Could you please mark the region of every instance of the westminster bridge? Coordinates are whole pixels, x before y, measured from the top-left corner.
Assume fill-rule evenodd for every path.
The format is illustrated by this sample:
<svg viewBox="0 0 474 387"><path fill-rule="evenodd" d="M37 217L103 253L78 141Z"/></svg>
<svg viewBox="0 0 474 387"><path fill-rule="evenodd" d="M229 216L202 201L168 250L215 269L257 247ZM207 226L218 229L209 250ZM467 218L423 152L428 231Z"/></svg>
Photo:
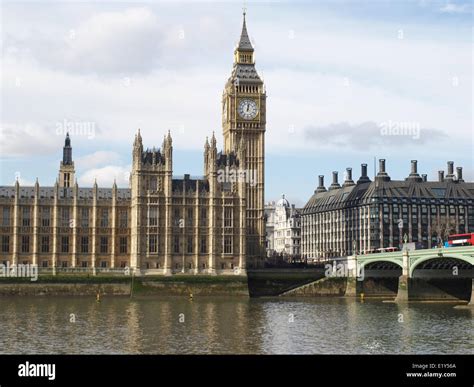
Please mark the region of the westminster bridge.
<svg viewBox="0 0 474 387"><path fill-rule="evenodd" d="M324 263L327 268L318 280L285 291L282 295L320 295L321 289L334 288L335 281L330 277L344 277L345 283L341 285L339 278L339 293L347 296L393 298L396 302L419 301L469 301L470 305L474 305L474 246L465 246L461 247L439 248L417 250L409 250L359 255L330 259ZM330 284L324 286L325 281Z"/></svg>

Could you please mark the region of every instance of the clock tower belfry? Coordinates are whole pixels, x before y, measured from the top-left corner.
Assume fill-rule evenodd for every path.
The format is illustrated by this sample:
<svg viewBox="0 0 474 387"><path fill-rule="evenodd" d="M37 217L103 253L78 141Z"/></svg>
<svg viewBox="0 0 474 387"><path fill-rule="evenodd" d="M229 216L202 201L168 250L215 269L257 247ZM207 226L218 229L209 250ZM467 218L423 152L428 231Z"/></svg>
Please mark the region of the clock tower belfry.
<svg viewBox="0 0 474 387"><path fill-rule="evenodd" d="M234 60L232 72L225 86L222 99L222 116L225 153L236 152L242 147L245 159L245 175L247 179L246 186L246 209L247 246L246 250L248 263L248 267L258 267L262 265L265 254L264 196L264 165L265 147L264 140L266 121L266 93L264 83L256 71L255 64L254 49L249 38L246 25L246 14L244 11L242 29L239 42L234 52Z"/></svg>

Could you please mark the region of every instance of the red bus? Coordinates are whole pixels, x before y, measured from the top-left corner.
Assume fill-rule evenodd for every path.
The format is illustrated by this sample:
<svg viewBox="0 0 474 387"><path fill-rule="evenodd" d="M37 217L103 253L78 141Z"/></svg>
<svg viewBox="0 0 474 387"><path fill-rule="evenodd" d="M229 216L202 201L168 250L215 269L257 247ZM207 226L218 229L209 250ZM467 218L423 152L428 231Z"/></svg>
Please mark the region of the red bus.
<svg viewBox="0 0 474 387"><path fill-rule="evenodd" d="M467 233L465 234L457 234L449 235L448 238L448 243L449 247L466 246L474 246L474 233Z"/></svg>

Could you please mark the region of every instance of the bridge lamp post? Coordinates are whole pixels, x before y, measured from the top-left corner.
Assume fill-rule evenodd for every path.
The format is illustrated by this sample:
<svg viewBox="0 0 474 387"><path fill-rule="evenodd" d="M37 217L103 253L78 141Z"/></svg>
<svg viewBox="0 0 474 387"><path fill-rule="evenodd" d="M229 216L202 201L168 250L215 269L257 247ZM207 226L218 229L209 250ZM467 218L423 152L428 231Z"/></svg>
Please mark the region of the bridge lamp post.
<svg viewBox="0 0 474 387"><path fill-rule="evenodd" d="M357 245L355 238L353 241L353 246L354 264L354 276L356 279L358 275L357 258L357 253L356 249Z"/></svg>
<svg viewBox="0 0 474 387"><path fill-rule="evenodd" d="M407 244L408 240L408 236L405 232L403 239L405 245ZM405 249L408 249L408 247L405 247Z"/></svg>
<svg viewBox="0 0 474 387"><path fill-rule="evenodd" d="M397 220L399 231L399 232L400 237L403 231L403 219L399 219ZM401 247L400 245L399 247Z"/></svg>
<svg viewBox="0 0 474 387"><path fill-rule="evenodd" d="M179 225L182 229L183 231L182 236L183 240L182 245L182 266L181 273L185 274L185 250L186 246L185 235L185 226L184 222L185 222L183 218L179 219Z"/></svg>

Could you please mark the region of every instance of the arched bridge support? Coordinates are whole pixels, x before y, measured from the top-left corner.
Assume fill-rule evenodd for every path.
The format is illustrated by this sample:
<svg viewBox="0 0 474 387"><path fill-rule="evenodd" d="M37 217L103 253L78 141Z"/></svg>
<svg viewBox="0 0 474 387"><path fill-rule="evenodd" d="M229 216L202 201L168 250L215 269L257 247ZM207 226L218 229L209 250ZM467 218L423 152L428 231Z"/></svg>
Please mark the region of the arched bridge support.
<svg viewBox="0 0 474 387"><path fill-rule="evenodd" d="M474 308L474 277L472 280L472 285L470 301L468 305Z"/></svg>
<svg viewBox="0 0 474 387"><path fill-rule="evenodd" d="M394 301L398 303L403 303L408 302L409 298L409 280L410 276L409 263L409 254L407 250L404 250L402 254L402 274L399 278L398 283L398 290L397 295Z"/></svg>
<svg viewBox="0 0 474 387"><path fill-rule="evenodd" d="M358 294L358 289L357 282L358 276L357 263L357 259L354 255L348 258L347 263L348 270L348 274L346 282L345 297L356 297Z"/></svg>
<svg viewBox="0 0 474 387"><path fill-rule="evenodd" d="M453 253L440 251L435 254L422 254L413 252L403 251L403 272L399 279L399 285L397 295L395 302L402 303L412 301L423 301L427 300L446 301L470 301L474 305L474 294L472 256L463 256Z"/></svg>

